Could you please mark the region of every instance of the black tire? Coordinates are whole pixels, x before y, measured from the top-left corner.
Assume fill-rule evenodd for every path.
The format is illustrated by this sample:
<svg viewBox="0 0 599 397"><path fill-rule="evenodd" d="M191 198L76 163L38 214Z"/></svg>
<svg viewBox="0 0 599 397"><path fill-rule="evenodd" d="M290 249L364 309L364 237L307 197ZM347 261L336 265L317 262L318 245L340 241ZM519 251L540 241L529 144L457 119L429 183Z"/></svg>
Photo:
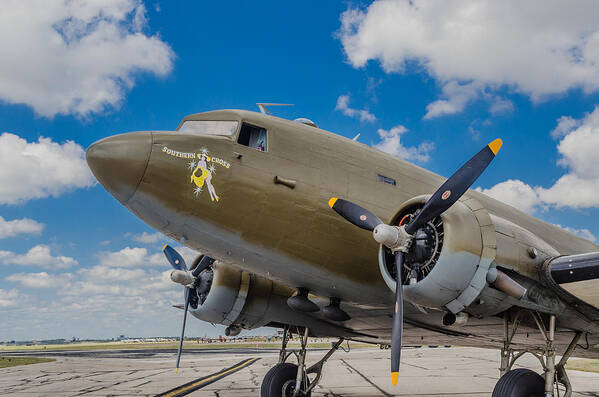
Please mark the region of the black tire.
<svg viewBox="0 0 599 397"><path fill-rule="evenodd" d="M298 369L297 365L289 363L281 363L276 365L268 371L263 380L261 387L261 397L291 397L295 388L295 381ZM311 393L307 393L304 397L311 397Z"/></svg>
<svg viewBox="0 0 599 397"><path fill-rule="evenodd" d="M508 372L500 378L495 387L492 394L492 397L543 397L544 393L545 381L543 377L535 372L528 369L515 369Z"/></svg>

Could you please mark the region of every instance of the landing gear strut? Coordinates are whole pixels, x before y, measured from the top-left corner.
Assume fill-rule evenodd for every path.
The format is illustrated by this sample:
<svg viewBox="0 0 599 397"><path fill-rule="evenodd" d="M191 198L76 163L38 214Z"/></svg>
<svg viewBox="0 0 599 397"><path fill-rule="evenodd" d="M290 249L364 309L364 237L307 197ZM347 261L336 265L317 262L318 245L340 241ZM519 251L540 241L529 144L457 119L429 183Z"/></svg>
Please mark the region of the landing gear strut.
<svg viewBox="0 0 599 397"><path fill-rule="evenodd" d="M289 326L285 326L283 334L282 344L279 356L279 363L269 370L264 378L261 388L261 397L310 397L313 389L321 379L323 367L325 363L340 346L344 340L343 338L332 344L331 348L318 362L306 369L305 358L309 332L309 328L304 328L302 333L299 332L301 348L298 350L287 350L287 344L291 337L291 330ZM298 365L286 362L291 355L295 355ZM317 374L311 381L308 377L308 374Z"/></svg>
<svg viewBox="0 0 599 397"><path fill-rule="evenodd" d="M565 369L565 365L575 348L582 334L580 331L576 333L558 364L555 364L555 354L554 340L556 325L556 319L555 315L549 315L546 322L538 312L523 309L517 312L513 320L513 324L511 328L508 313L504 314L504 346L501 351L501 363L500 372L501 376L493 391L492 397L530 397L560 397L558 385L561 384L566 388L562 397L570 397L572 393L572 388ZM523 313L530 314L545 341L545 346L541 348L529 348L521 350L512 348L512 341L518 329ZM512 369L514 362L526 353L530 353L540 361L544 372L543 376L527 369Z"/></svg>

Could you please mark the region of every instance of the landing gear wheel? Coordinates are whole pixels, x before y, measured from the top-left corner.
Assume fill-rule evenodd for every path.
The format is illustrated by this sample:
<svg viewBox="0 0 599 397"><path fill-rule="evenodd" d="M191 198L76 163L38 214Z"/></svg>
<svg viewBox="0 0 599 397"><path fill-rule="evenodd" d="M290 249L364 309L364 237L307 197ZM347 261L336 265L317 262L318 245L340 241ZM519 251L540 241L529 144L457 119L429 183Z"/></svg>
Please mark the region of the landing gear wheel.
<svg viewBox="0 0 599 397"><path fill-rule="evenodd" d="M515 369L508 372L500 378L495 387L492 394L492 397L544 397L544 392L545 382L543 377L535 372L528 369Z"/></svg>
<svg viewBox="0 0 599 397"><path fill-rule="evenodd" d="M292 397L295 390L296 377L298 368L297 365L289 363L281 363L276 365L268 371L263 380L261 388L261 397ZM299 395L303 397L310 397L311 393ZM301 385L305 388L310 385L308 381L308 385Z"/></svg>

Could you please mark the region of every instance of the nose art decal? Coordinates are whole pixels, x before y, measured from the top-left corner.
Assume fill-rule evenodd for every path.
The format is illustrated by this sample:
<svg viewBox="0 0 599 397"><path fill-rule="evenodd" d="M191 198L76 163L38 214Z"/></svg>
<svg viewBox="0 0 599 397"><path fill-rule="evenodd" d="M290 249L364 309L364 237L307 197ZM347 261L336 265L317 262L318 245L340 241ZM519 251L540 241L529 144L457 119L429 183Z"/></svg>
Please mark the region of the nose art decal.
<svg viewBox="0 0 599 397"><path fill-rule="evenodd" d="M221 166L227 169L231 167L230 163L217 157L209 156L209 150L205 148L201 149L200 153L188 152L180 152L164 146L162 151L168 155L175 157L189 160L187 164L187 169L191 171L190 182L192 185L194 195L197 197L204 191L204 187L206 187L212 202L218 202L220 198L217 194L212 183L212 179L216 174L216 165Z"/></svg>

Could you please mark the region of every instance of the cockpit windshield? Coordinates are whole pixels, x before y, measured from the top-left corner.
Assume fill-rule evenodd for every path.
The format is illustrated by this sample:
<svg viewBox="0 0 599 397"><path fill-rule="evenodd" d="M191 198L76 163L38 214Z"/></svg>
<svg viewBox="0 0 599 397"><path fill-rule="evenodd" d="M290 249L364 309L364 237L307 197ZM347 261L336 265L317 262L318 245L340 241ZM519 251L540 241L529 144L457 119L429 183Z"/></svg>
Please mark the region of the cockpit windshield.
<svg viewBox="0 0 599 397"><path fill-rule="evenodd" d="M220 121L198 120L185 120L178 130L180 133L203 135L211 135L230 136L234 135L237 129L238 123L237 121Z"/></svg>

